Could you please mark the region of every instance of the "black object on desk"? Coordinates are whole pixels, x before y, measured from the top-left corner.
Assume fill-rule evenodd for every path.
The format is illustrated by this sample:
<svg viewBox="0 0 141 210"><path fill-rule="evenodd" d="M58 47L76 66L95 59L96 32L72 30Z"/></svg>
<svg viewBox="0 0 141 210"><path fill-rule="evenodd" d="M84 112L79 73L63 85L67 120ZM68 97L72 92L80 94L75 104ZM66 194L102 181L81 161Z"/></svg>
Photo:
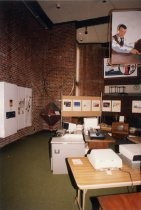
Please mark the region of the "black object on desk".
<svg viewBox="0 0 141 210"><path fill-rule="evenodd" d="M91 139L98 139L101 140L99 139L104 140L105 138L105 133L99 129L90 129L88 133L89 133L90 140Z"/></svg>

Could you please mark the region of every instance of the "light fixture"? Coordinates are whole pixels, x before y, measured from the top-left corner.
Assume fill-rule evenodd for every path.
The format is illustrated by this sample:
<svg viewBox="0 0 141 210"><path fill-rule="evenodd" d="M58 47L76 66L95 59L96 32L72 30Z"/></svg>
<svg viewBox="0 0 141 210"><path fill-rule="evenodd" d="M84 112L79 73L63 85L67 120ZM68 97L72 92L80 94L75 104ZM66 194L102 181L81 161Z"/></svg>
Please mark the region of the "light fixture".
<svg viewBox="0 0 141 210"><path fill-rule="evenodd" d="M59 3L60 2L56 3L56 8L59 9L61 8L61 4Z"/></svg>
<svg viewBox="0 0 141 210"><path fill-rule="evenodd" d="M88 34L88 30L86 25L85 30L85 34L87 35Z"/></svg>

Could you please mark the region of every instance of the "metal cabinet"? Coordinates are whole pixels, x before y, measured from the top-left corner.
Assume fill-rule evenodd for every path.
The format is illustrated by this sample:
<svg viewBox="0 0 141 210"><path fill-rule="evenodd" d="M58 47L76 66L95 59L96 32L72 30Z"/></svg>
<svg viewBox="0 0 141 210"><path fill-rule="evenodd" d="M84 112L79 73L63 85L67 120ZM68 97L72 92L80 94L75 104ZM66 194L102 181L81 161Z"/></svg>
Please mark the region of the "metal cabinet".
<svg viewBox="0 0 141 210"><path fill-rule="evenodd" d="M51 169L53 172L53 174L66 174L68 173L67 169L66 160L67 157L83 157L85 154L85 142L84 142L82 134L65 134L64 136L60 137L53 137L51 141Z"/></svg>

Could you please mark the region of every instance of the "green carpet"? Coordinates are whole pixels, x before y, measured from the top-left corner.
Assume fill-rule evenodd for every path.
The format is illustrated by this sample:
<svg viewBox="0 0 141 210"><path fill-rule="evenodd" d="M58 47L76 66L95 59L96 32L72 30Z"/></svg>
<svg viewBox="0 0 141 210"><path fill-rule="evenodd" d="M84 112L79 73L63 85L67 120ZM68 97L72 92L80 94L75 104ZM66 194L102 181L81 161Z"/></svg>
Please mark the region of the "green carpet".
<svg viewBox="0 0 141 210"><path fill-rule="evenodd" d="M0 150L0 190L0 210L78 210L78 206L74 204L74 200L76 192L71 183L68 175L53 175L50 169L49 146L49 140L53 133L49 132L40 132L40 133L29 136L10 144L6 146ZM92 206L89 197L94 196L100 194L110 193L117 192L127 192L126 187L121 189L116 189L94 190L88 191L87 196L87 203L86 201L87 210L91 210Z"/></svg>

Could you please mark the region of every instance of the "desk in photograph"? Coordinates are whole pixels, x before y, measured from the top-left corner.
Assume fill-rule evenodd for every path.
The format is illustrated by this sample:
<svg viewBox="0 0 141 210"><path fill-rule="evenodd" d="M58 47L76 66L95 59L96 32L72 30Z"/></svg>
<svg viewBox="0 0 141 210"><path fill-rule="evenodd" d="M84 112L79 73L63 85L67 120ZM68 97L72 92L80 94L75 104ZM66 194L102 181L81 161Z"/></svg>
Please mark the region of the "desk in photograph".
<svg viewBox="0 0 141 210"><path fill-rule="evenodd" d="M141 185L141 177L140 170L137 168L132 168L128 165L123 163L123 166L121 170L113 170L111 175L107 175L106 171L95 170L94 168L89 161L87 157L83 157L81 158L68 158L68 164L69 166L77 186L77 200L80 210L85 210L85 199L87 190L94 189L108 188L119 187L132 186ZM82 194L82 201L81 198L81 192Z"/></svg>
<svg viewBox="0 0 141 210"><path fill-rule="evenodd" d="M97 139L99 138L95 139L90 139L89 135L84 135L85 142L87 143L89 149L100 149L109 148L109 146L111 143L115 143L115 141L112 136L111 136L108 134L106 134L105 139Z"/></svg>

